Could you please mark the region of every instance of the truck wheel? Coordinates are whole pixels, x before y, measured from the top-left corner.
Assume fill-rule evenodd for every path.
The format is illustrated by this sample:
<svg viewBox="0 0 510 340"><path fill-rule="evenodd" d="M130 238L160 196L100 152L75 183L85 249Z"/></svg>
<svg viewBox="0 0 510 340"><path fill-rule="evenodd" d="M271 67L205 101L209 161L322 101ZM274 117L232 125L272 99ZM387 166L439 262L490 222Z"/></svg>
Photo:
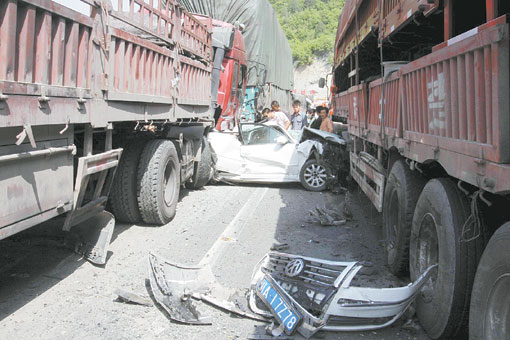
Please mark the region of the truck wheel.
<svg viewBox="0 0 510 340"><path fill-rule="evenodd" d="M139 164L137 181L139 190L137 196L139 210L142 218L145 223L162 225L168 223L174 218L180 190L180 165L178 155L174 145L171 141L165 140L153 140L148 142L143 151Z"/></svg>
<svg viewBox="0 0 510 340"><path fill-rule="evenodd" d="M469 332L469 340L501 340L508 339L510 332L510 224L509 221L497 230L490 240L483 254L477 270L472 293L470 313Z"/></svg>
<svg viewBox="0 0 510 340"><path fill-rule="evenodd" d="M393 274L399 276L407 274L409 266L409 242L414 211L420 194L425 184L425 180L411 171L404 161L399 160L394 163L387 181L384 194L383 209L383 227L385 238L385 247L388 267Z"/></svg>
<svg viewBox="0 0 510 340"><path fill-rule="evenodd" d="M303 186L306 190L313 191L317 192L325 190L327 186L327 179L330 174L329 168L324 164L320 162L315 159L309 159L302 167L300 173L300 181Z"/></svg>
<svg viewBox="0 0 510 340"><path fill-rule="evenodd" d="M135 143L131 143L124 147L124 150L117 168L109 197L109 206L117 219L123 222L135 224L141 221L141 217L139 212L137 198L137 173L138 165L141 153L145 145L144 141L138 141Z"/></svg>
<svg viewBox="0 0 510 340"><path fill-rule="evenodd" d="M416 300L416 310L420 323L431 338L466 338L470 294L478 259L477 250L482 249L481 244L483 237L469 242L461 241L462 229L470 213L467 197L460 193L455 184L447 178L429 180L424 188L417 203L413 220L410 242L410 274L413 281L430 266L437 264L438 268L423 288Z"/></svg>
<svg viewBox="0 0 510 340"><path fill-rule="evenodd" d="M202 140L202 148L201 159L199 162L195 162L194 167L194 172L191 180L185 183L186 187L190 189L196 190L201 188L206 185L209 181L212 164L212 157L210 145L205 135Z"/></svg>

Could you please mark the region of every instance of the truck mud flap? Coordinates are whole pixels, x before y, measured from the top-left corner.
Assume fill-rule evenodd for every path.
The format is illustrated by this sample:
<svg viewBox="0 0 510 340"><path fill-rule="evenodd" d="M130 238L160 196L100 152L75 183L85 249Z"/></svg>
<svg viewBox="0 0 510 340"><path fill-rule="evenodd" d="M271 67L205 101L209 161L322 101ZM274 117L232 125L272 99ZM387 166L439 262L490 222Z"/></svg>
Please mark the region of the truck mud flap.
<svg viewBox="0 0 510 340"><path fill-rule="evenodd" d="M73 227L71 233L76 240L75 247L75 252L84 256L86 259L94 264L100 265L104 265L107 259L108 249L113 234L115 223L115 219L113 215L105 210L99 213L81 223Z"/></svg>
<svg viewBox="0 0 510 340"><path fill-rule="evenodd" d="M73 226L73 234L78 237L75 250L91 262L95 264L106 264L106 259L107 251L113 232L115 220L113 215L103 211L106 205L113 178L122 153L122 149L117 149L98 154L79 158L77 171L76 182L73 197L73 208L68 214L64 223L63 230L68 232Z"/></svg>
<svg viewBox="0 0 510 340"><path fill-rule="evenodd" d="M382 213L385 179L385 175L380 172L367 162L354 153L351 152L350 157L351 166L350 167L350 173L354 180L358 183L362 190L372 202L378 211Z"/></svg>

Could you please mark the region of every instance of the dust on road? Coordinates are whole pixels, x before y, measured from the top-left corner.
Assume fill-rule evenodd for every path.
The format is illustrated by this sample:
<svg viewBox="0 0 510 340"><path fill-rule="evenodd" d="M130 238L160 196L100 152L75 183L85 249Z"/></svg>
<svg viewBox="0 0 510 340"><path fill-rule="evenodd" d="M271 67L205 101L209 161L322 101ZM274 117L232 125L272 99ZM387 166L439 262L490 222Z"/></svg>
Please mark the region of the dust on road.
<svg viewBox="0 0 510 340"><path fill-rule="evenodd" d="M208 306L201 306L202 310L212 318L212 326L188 326L171 322L159 308L127 304L116 302L115 290L121 289L149 297L147 286L147 260L149 251L156 251L171 261L194 266L201 261L221 234L230 231L227 244L215 253L213 271L217 280L225 286L243 293L249 286L253 268L275 243L285 243L289 246L284 252L339 261L361 261L366 265L356 284L377 287L392 287L407 284L393 277L385 268L381 239L380 216L363 195L355 190L347 194L353 218L343 226L325 227L309 222L309 209L319 206L342 211L346 195L307 192L298 185L260 186L239 186L211 185L202 190L182 192L176 219L162 227L140 226L117 224L107 265L103 268L94 266L75 255L59 230L59 220L54 220L0 242L0 339L7 339L237 339L245 339L260 322L235 317ZM349 333L319 332L314 338L329 339L428 339L420 328L408 330L401 327L406 320L401 320L391 327L377 331Z"/></svg>

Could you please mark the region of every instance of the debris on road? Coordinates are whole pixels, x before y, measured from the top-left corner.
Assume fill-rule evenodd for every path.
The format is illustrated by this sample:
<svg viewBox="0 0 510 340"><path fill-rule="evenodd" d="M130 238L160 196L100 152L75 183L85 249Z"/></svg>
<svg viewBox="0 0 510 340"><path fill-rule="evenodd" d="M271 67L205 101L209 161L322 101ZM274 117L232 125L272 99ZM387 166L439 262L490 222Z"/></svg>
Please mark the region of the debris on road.
<svg viewBox="0 0 510 340"><path fill-rule="evenodd" d="M375 288L355 287L350 284L363 266L357 262L339 262L275 252L271 252L260 261L254 271L251 284L250 307L255 313L267 317L273 317L287 335L293 335L296 331L308 339L320 330L335 331L359 331L374 330L386 327L398 320L410 305L437 266L431 266L415 281L404 287L392 288Z"/></svg>
<svg viewBox="0 0 510 340"><path fill-rule="evenodd" d="M277 336L273 335L274 325L274 323L270 324L272 325L266 326L255 326L255 330L252 333L248 334L247 339L252 340L289 340L294 338L289 336L288 336L283 333Z"/></svg>
<svg viewBox="0 0 510 340"><path fill-rule="evenodd" d="M222 310L228 311L238 316L244 317L253 320L265 322L269 322L267 318L254 314L250 312L244 311L235 303L231 301L221 300L215 298L209 295L205 294L192 294L194 299L201 300L218 308Z"/></svg>
<svg viewBox="0 0 510 340"><path fill-rule="evenodd" d="M309 217L309 222L319 224L323 226L338 226L346 224L346 220L340 214L335 211L324 208L317 207L309 211L310 219Z"/></svg>
<svg viewBox="0 0 510 340"><path fill-rule="evenodd" d="M271 246L270 250L275 251L280 251L287 250L289 247L290 246L286 243L275 243Z"/></svg>
<svg viewBox="0 0 510 340"><path fill-rule="evenodd" d="M116 301L121 302L135 304L151 307L153 306L153 304L150 300L139 295L131 292L126 291L122 289L117 289L116 288L115 293L118 297Z"/></svg>
<svg viewBox="0 0 510 340"><path fill-rule="evenodd" d="M246 307L242 306L241 299L235 294L230 294L231 299L218 298L212 294L217 294L223 296L229 295L229 290L221 286L215 279L209 266L197 267L188 267L174 264L153 253L149 253L149 265L150 285L156 302L164 308L168 312L170 319L182 323L196 325L211 325L210 317L202 317L198 308L197 301L202 301L216 307L221 310L230 312L236 315L257 321L268 322L267 318L253 313L247 310L248 302L246 298Z"/></svg>
<svg viewBox="0 0 510 340"><path fill-rule="evenodd" d="M158 256L150 252L149 257L149 276L150 286L156 302L167 312L170 319L181 323L195 325L210 325L212 324L208 317L203 317L191 297L193 287L193 283L197 284L198 278L202 274L200 268L185 268L172 264Z"/></svg>
<svg viewBox="0 0 510 340"><path fill-rule="evenodd" d="M419 325L412 319L408 319L406 323L403 326L402 324L402 329L406 330L412 333L413 334L417 334L420 330L421 329Z"/></svg>
<svg viewBox="0 0 510 340"><path fill-rule="evenodd" d="M351 207L351 203L352 199L350 194L351 193L347 192L343 203L342 212L344 217L348 220L352 220L353 218L352 210Z"/></svg>

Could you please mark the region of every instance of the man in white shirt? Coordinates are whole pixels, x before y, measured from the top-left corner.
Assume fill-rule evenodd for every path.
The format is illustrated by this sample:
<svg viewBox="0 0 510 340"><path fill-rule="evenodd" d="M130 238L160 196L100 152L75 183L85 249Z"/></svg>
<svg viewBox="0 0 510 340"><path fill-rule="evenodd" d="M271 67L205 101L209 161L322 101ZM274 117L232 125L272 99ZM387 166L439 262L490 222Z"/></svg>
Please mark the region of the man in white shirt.
<svg viewBox="0 0 510 340"><path fill-rule="evenodd" d="M287 116L286 114L281 111L279 103L277 101L273 101L271 104L272 110L266 109L264 109L263 114L263 116L267 118L270 121L275 123L281 127L286 130L288 130L291 124L291 122Z"/></svg>

